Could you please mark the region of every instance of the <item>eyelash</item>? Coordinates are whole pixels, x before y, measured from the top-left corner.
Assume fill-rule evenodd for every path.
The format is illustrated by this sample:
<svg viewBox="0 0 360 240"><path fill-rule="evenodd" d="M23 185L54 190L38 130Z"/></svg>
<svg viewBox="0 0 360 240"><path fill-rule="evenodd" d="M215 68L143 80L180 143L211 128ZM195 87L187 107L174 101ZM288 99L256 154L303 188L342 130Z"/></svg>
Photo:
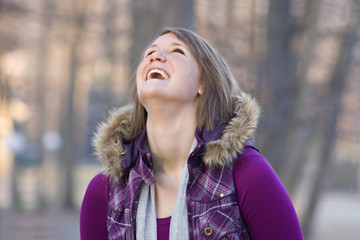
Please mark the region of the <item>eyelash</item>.
<svg viewBox="0 0 360 240"><path fill-rule="evenodd" d="M146 57L150 56L151 54L155 52L156 51L152 51L148 52L145 56Z"/></svg>
<svg viewBox="0 0 360 240"><path fill-rule="evenodd" d="M177 48L172 51L178 53L185 55L184 51L178 48ZM147 57L154 53L155 51L154 50L149 52L144 56Z"/></svg>
<svg viewBox="0 0 360 240"><path fill-rule="evenodd" d="M173 52L175 52L185 55L184 51L178 48L174 49Z"/></svg>

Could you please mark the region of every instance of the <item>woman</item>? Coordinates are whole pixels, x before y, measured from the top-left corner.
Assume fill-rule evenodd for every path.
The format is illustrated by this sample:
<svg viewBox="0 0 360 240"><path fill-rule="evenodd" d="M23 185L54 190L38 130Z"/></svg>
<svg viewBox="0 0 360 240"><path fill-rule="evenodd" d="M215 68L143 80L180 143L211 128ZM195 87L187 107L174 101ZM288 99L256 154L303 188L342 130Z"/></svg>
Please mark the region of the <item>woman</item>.
<svg viewBox="0 0 360 240"><path fill-rule="evenodd" d="M134 104L112 112L107 121L100 125L94 141L97 154L104 165L104 170L90 182L82 204L80 224L82 239L260 239L293 240L302 239L301 229L293 206L287 193L279 179L269 164L251 143L258 121L260 110L255 100L240 90L224 60L208 43L195 33L181 28L168 28L163 31L147 47L137 68Z"/></svg>

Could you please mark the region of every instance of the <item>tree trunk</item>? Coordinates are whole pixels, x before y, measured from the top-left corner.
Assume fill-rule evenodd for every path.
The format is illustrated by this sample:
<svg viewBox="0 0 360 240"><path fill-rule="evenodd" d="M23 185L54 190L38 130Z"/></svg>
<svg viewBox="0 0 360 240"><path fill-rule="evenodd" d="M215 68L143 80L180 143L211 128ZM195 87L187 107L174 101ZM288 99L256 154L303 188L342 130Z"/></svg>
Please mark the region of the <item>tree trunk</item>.
<svg viewBox="0 0 360 240"><path fill-rule="evenodd" d="M33 106L37 109L35 111L37 116L35 121L37 126L35 126L36 131L36 141L38 146L40 150L39 159L40 166L42 166L42 171L44 172L48 171L46 163L45 154L42 144L42 137L46 130L46 120L47 110L50 111L51 107L47 106L46 96L48 83L46 78L49 60L49 50L51 42L50 40L51 36L51 32L55 7L53 3L50 1L45 3L45 9L41 24L42 28L40 33L38 37L37 50L37 56L35 68L36 70L34 78L33 93L34 93L32 97L35 98L34 102L37 103ZM46 189L43 184L46 183L47 179L44 179L45 174L42 174L42 178L39 182L37 187L39 190L40 195L39 198L40 204L40 208L45 207L46 201Z"/></svg>
<svg viewBox="0 0 360 240"><path fill-rule="evenodd" d="M267 54L266 58L259 68L259 84L258 88L261 102L264 106L263 120L260 125L262 127L261 131L265 137L260 140L261 148L276 170L279 166L283 161L283 147L285 144L286 128L284 128L289 121L293 103L293 84L291 75L293 71L293 55L290 44L293 33L292 30L293 29L290 11L291 1L285 0L271 0L269 4L267 46Z"/></svg>
<svg viewBox="0 0 360 240"><path fill-rule="evenodd" d="M62 130L64 141L63 149L62 153L63 169L64 197L64 201L63 206L66 208L73 208L73 179L72 174L76 156L75 151L77 148L76 135L75 106L74 100L76 95L76 90L75 88L78 76L77 75L80 62L80 54L81 38L84 33L86 24L85 19L91 0L84 0L80 9L78 10L74 3L74 9L75 22L72 22L69 27L71 40L69 64L69 71L67 97L65 95L65 111L62 123Z"/></svg>
<svg viewBox="0 0 360 240"><path fill-rule="evenodd" d="M309 96L312 96L311 91L312 86L309 83L307 79L307 74L310 67L313 63L317 39L320 37L317 28L318 17L320 9L318 0L307 1L306 12L307 12L305 30L302 45L298 51L302 54L298 56L297 69L293 72L295 80L294 87L293 105L290 119L287 125L286 138L286 144L284 148L284 155L285 159L278 170L280 176L290 194L293 195L296 189L297 183L302 176L303 170L306 164L304 159L307 159L308 150L311 143L310 139L314 129L313 121L315 121L308 113L308 100Z"/></svg>

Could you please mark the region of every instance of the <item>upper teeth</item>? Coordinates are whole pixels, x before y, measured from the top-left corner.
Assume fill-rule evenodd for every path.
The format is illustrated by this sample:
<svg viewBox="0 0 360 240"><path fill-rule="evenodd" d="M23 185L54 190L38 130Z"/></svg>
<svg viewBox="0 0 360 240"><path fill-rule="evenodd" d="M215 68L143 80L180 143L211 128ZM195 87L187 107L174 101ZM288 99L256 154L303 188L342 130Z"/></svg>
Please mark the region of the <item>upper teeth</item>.
<svg viewBox="0 0 360 240"><path fill-rule="evenodd" d="M161 75L163 79L168 79L169 77L163 70L157 69L154 69L150 70L147 76L147 79L151 79L151 75L154 73L157 73Z"/></svg>

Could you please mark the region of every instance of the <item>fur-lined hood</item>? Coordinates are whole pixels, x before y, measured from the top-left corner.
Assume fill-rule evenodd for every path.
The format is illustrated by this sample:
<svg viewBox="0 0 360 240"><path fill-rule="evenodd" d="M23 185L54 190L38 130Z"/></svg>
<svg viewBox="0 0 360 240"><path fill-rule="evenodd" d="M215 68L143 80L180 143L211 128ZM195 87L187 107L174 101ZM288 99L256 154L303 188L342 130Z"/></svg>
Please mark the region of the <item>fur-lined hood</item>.
<svg viewBox="0 0 360 240"><path fill-rule="evenodd" d="M221 137L216 140L207 142L205 151L203 157L204 164L209 167L224 166L230 164L236 158L237 154L243 150L246 143L252 139L256 129L260 115L260 108L255 99L245 93L236 97L234 103L234 116L224 129ZM96 154L102 163L104 173L112 179L116 181L123 175L122 162L126 152L122 144L122 140L127 136L131 123L131 112L134 108L130 105L115 110L110 113L108 118L98 126L93 142Z"/></svg>

